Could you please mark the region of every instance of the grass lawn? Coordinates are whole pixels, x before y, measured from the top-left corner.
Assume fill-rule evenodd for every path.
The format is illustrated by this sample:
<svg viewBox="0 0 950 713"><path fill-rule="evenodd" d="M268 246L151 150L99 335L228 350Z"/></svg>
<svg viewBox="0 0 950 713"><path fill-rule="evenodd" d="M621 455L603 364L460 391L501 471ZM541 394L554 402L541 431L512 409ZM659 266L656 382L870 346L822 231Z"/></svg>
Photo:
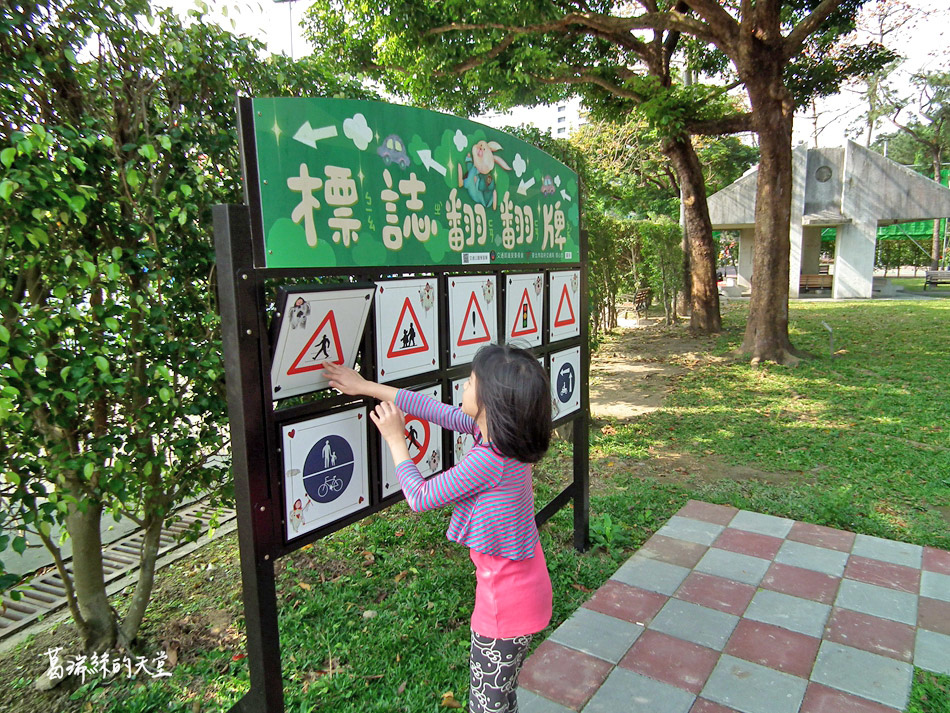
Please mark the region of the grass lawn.
<svg viewBox="0 0 950 713"><path fill-rule="evenodd" d="M924 282L925 278L923 270L917 277L909 276L911 277L902 276L898 278L889 274L888 278L894 286L902 286L905 292L914 293L945 295L950 295L950 285L930 286L924 291Z"/></svg>
<svg viewBox="0 0 950 713"><path fill-rule="evenodd" d="M793 303L789 309L793 343L817 355L794 369L769 365L755 369L727 357L740 341L746 312L742 305L724 308L725 334L666 357L684 366L663 409L629 422L597 422L591 433L592 535L599 548L582 555L571 548L571 512L565 509L541 530L555 591L554 627L561 623L690 497L888 538L950 549L950 427L946 418L950 381L950 300L846 303ZM467 551L444 540L448 511L413 516L402 503L277 562L286 708L290 712L437 711L444 692L466 701L468 625L475 587ZM0 681L10 713L44 710L108 713L226 711L248 688L236 538L228 535L159 573L157 590L142 633L144 656L166 648L177 662L170 679L124 678L63 685L48 695L33 692L29 683L45 669L43 652L55 645L74 655L79 651L68 624L40 634L0 658ZM918 673L909 709L914 713L950 713L950 677ZM535 471L538 503L546 503L568 478L569 448L559 442ZM651 467L675 453L726 465L721 478ZM761 477L730 478L730 465L760 473ZM829 335L822 322L833 327L836 355L829 355Z"/></svg>

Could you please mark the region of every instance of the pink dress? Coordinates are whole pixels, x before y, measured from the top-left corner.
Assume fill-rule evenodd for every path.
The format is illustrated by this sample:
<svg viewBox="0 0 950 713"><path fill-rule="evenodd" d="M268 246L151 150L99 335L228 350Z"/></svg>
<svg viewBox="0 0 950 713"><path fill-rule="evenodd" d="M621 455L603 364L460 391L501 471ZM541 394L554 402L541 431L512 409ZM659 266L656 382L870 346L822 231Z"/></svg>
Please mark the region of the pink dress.
<svg viewBox="0 0 950 713"><path fill-rule="evenodd" d="M544 629L550 621L552 613L552 588L543 552L539 542L535 544L534 556L523 560L514 560L470 550L470 556L476 568L476 599L471 621L471 629L476 633L489 638L511 638L532 634Z"/></svg>

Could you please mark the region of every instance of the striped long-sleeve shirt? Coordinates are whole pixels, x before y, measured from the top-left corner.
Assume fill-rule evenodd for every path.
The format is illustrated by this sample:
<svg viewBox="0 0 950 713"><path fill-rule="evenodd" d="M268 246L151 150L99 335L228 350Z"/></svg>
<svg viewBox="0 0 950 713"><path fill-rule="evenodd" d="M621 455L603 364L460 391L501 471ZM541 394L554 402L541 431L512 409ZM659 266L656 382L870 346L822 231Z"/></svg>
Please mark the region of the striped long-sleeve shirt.
<svg viewBox="0 0 950 713"><path fill-rule="evenodd" d="M482 440L482 435L474 420L459 409L451 407L427 396L400 389L394 403L405 412L454 431L475 435L475 446L457 465L426 480L410 459L397 465L396 472L409 506L414 512L455 504L446 537L481 553L515 560L521 560L533 557L539 537L535 522L531 465L500 454Z"/></svg>

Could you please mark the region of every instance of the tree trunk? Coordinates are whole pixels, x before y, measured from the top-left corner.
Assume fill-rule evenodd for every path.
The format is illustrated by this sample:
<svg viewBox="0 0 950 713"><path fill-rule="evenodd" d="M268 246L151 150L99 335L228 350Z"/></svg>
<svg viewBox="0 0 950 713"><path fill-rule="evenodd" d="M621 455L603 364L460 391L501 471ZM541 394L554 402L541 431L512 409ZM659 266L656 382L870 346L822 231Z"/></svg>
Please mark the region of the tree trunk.
<svg viewBox="0 0 950 713"><path fill-rule="evenodd" d="M741 352L750 355L753 365L762 361L773 361L780 364L795 364L803 354L792 347L788 334L788 319L792 161L791 139L792 135L793 103L783 83L780 71L771 72L760 66L759 73L751 72L744 78L753 108L761 155L758 169L755 214L753 269L751 284L750 310Z"/></svg>
<svg viewBox="0 0 950 713"><path fill-rule="evenodd" d="M80 628L84 649L88 652L102 652L115 646L117 634L116 618L107 598L103 573L102 546L100 529L102 508L100 504L85 500L82 506L74 505L66 520L67 531L72 542L73 558L72 576L76 596L83 623Z"/></svg>
<svg viewBox="0 0 950 713"><path fill-rule="evenodd" d="M705 335L719 333L722 329L716 270L716 258L704 179L700 162L689 137L664 142L663 151L673 164L680 184L686 239L688 247L690 318L690 332Z"/></svg>
<svg viewBox="0 0 950 713"><path fill-rule="evenodd" d="M138 579L129 609L121 626L120 633L123 640L121 643L126 646L135 638L140 626L150 599L154 581L155 568L160 544L160 537L162 532L163 520L162 516L153 516L146 524L140 558L140 565Z"/></svg>

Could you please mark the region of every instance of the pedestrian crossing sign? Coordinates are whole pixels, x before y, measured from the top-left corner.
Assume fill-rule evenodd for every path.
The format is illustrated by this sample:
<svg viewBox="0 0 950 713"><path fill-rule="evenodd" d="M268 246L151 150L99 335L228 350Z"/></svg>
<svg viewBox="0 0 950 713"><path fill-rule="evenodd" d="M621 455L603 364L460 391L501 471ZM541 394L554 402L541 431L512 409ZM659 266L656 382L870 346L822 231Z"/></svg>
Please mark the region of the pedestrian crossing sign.
<svg viewBox="0 0 950 713"><path fill-rule="evenodd" d="M323 369L324 361L353 367L374 294L374 286L348 284L338 286L298 287L279 290L277 300L278 310L272 330L272 344L271 385L273 399L278 400L326 388L329 384Z"/></svg>

